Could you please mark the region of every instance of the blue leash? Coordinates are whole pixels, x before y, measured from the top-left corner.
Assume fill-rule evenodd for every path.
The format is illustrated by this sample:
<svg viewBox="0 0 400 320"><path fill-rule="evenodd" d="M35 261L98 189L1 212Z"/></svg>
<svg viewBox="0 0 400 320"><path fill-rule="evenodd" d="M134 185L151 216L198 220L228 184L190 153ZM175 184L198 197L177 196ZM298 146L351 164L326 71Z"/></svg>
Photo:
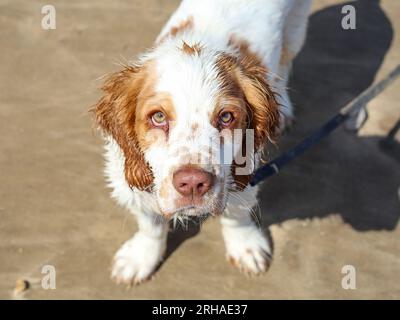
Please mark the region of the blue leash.
<svg viewBox="0 0 400 320"><path fill-rule="evenodd" d="M400 75L400 64L385 78L375 85L370 87L364 91L356 98L340 110L338 114L337 114L320 128L297 145L280 156L271 161L265 165L260 167L254 173L249 185L254 186L266 179L280 172L282 168L296 158L303 154L308 150L327 136L337 128L346 120L356 113L368 103L372 99L380 93Z"/></svg>

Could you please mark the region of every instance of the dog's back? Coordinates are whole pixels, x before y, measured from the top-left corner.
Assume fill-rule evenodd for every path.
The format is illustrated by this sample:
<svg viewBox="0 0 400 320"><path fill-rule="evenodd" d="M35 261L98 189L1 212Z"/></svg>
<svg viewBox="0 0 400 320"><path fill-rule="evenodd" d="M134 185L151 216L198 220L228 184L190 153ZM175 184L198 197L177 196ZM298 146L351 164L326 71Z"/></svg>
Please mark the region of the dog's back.
<svg viewBox="0 0 400 320"><path fill-rule="evenodd" d="M295 28L301 30L301 26L306 24L311 0L296 1L292 0L256 0L250 1L240 0L183 0L180 6L171 17L159 35L158 41L169 34L173 29L177 33L181 27L186 32L194 34L204 43L212 43L223 47L227 45L231 39L232 35L240 39L245 39L252 51L257 52L272 73L278 73L280 57L283 46L292 47L293 55L297 54L304 40L304 33L295 32L299 37L289 38ZM285 40L296 43L289 45L285 45Z"/></svg>

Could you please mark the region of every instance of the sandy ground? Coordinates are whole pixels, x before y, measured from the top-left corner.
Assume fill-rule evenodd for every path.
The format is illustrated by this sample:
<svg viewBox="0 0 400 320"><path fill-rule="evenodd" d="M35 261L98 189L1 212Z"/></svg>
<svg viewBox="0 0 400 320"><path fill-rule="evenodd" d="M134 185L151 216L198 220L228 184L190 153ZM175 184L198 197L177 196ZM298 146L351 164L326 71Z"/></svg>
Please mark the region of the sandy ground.
<svg viewBox="0 0 400 320"><path fill-rule="evenodd" d="M399 189L400 183L399 132L391 147L382 147L381 141L400 118L400 80L369 104L369 119L357 136L340 129L264 185L260 196L263 227L271 234L274 245L274 259L270 270L260 277L247 278L227 263L218 220L208 219L199 234L197 227L173 232L170 237L169 256L153 281L127 291L109 279L111 260L116 249L136 231L135 219L111 200L102 175L102 139L93 131L87 110L99 96L100 76L118 68L117 64L133 57L151 44L165 21L178 4L175 0L127 1L50 1L57 8L57 30L41 30L41 7L48 2L1 0L0 5L0 262L0 298L11 298L16 279L28 279L32 285L24 297L29 299L84 298L162 299L187 298L262 298L400 298L400 230L398 224L400 214ZM355 1L357 12L357 31L343 31L340 26L340 1L319 0L314 3L306 46L296 61L290 85L292 97L297 107L297 124L279 145L274 155L295 144L368 86L385 76L400 60L400 0L382 0L380 6L374 1ZM42 265L56 266L56 290L45 290L40 286ZM355 290L344 290L341 286L343 265L354 265L357 273Z"/></svg>

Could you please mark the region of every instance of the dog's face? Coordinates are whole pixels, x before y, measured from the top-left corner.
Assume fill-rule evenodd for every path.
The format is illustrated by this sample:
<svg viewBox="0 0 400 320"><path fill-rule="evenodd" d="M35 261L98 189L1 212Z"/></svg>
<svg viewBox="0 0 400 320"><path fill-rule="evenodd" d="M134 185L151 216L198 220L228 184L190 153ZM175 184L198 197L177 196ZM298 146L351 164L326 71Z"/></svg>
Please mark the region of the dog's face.
<svg viewBox="0 0 400 320"><path fill-rule="evenodd" d="M213 51L199 45L190 46L185 43L181 47L162 45L150 52L139 65L128 67L110 76L103 87L105 94L94 108L97 124L118 143L125 157L125 178L130 186L155 194L161 214L169 218L176 214L197 215L209 213L218 214L224 210L229 192L246 187L250 178L255 154L274 133L278 124L278 109L272 92L266 82L266 71L255 57L249 54L236 57L230 54Z"/></svg>

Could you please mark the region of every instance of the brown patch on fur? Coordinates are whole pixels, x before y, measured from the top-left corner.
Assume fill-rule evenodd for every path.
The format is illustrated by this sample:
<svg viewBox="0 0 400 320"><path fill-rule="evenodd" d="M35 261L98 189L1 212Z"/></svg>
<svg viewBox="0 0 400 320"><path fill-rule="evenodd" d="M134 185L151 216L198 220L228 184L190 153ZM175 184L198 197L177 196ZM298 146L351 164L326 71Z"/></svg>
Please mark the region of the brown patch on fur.
<svg viewBox="0 0 400 320"><path fill-rule="evenodd" d="M193 28L193 18L194 17L190 16L188 18L184 20L178 25L171 28L168 33L167 33L157 42L160 43L161 43L166 39L170 37L175 37L179 34L183 33L183 32L192 28Z"/></svg>
<svg viewBox="0 0 400 320"><path fill-rule="evenodd" d="M198 43L195 44L190 46L184 40L182 46L181 50L185 53L189 55L195 55L195 54L199 55L201 51L201 45Z"/></svg>
<svg viewBox="0 0 400 320"><path fill-rule="evenodd" d="M152 184L153 180L152 172L148 164L144 158L143 150L140 146L136 129L136 114L138 102L140 98L146 95L150 89L148 66L127 66L123 70L114 73L109 76L101 89L105 94L91 110L94 113L95 121L100 128L108 135L112 136L122 150L125 157L125 178L130 187L135 187L143 191Z"/></svg>
<svg viewBox="0 0 400 320"><path fill-rule="evenodd" d="M249 45L246 41L237 39L233 35L229 41L229 45L237 49L239 53L238 57L226 54L222 54L217 62L217 66L219 70L219 76L223 84L223 94L234 96L238 99L243 99L245 103L247 116L245 128L254 129L254 143L255 151L260 150L268 140L274 141L279 123L279 112L274 93L267 82L267 75L268 71L258 56L249 49ZM235 170L238 165L235 162L232 166L232 174L238 189L240 190L246 187L251 179L251 174L247 175L236 175ZM245 136L243 136L243 152L247 154L245 148Z"/></svg>
<svg viewBox="0 0 400 320"><path fill-rule="evenodd" d="M184 20L177 26L171 28L170 33L172 36L176 36L177 34L182 32L193 27L193 17L191 16Z"/></svg>

